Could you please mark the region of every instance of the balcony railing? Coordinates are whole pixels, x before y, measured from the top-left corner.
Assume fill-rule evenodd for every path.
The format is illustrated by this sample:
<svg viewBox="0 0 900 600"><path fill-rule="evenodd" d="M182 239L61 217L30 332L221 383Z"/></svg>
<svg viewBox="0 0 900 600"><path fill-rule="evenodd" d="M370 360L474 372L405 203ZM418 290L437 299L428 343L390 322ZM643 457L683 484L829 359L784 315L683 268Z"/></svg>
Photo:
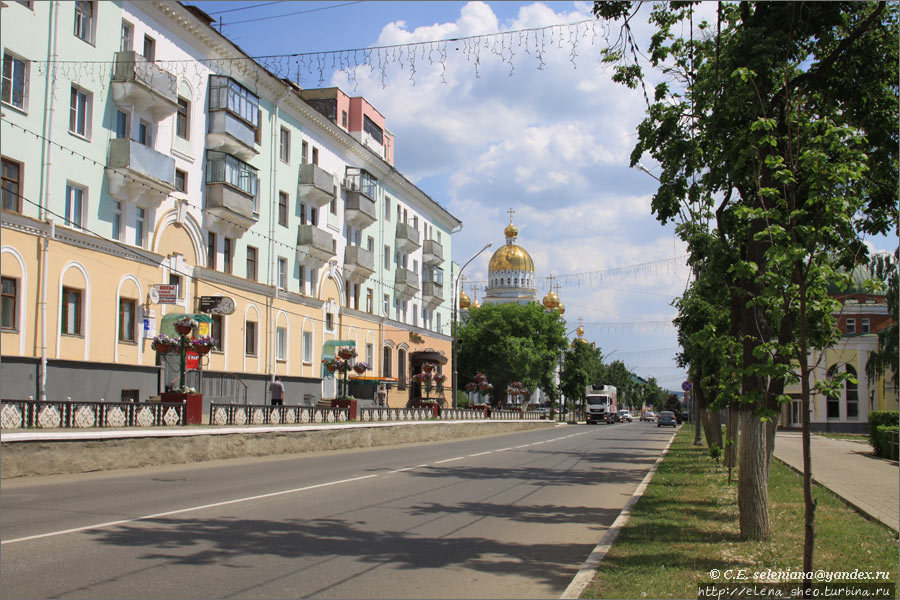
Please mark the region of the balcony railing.
<svg viewBox="0 0 900 600"><path fill-rule="evenodd" d="M110 193L117 200L135 202L143 206L152 207L158 206L175 188L174 183L175 159L133 140L126 138L110 139L107 160L107 175Z"/></svg>
<svg viewBox="0 0 900 600"><path fill-rule="evenodd" d="M396 241L398 249L405 252L410 252L420 248L420 234L418 230L406 223L398 223L396 231Z"/></svg>
<svg viewBox="0 0 900 600"><path fill-rule="evenodd" d="M346 221L351 224L361 229L369 226L377 220L377 215L375 201L362 191L354 190L349 190L346 192L345 213Z"/></svg>
<svg viewBox="0 0 900 600"><path fill-rule="evenodd" d="M320 262L326 262L336 255L334 239L332 235L312 224L298 225L297 256L298 261L306 261L311 258Z"/></svg>
<svg viewBox="0 0 900 600"><path fill-rule="evenodd" d="M175 75L162 69L155 63L146 59L135 51L124 51L115 53L114 66L111 88L113 100L118 104L132 105L140 111L146 111L152 113L155 119L160 120L174 114L177 109L177 79Z"/></svg>
<svg viewBox="0 0 900 600"><path fill-rule="evenodd" d="M228 183L222 182L208 182L206 196L206 211L219 218L227 224L245 230L255 224L259 218L255 210L255 197Z"/></svg>
<svg viewBox="0 0 900 600"><path fill-rule="evenodd" d="M423 250L423 255L422 259L425 264L436 265L444 262L444 253L442 245L434 239L429 239L424 241L422 246Z"/></svg>
<svg viewBox="0 0 900 600"><path fill-rule="evenodd" d="M360 246L346 246L344 256L344 277L356 282L362 282L374 273L374 253Z"/></svg>
<svg viewBox="0 0 900 600"><path fill-rule="evenodd" d="M207 150L221 151L239 158L245 161L250 160L258 154L255 144L255 130L252 125L241 119L227 110L219 109L209 111L209 130L206 137Z"/></svg>
<svg viewBox="0 0 900 600"><path fill-rule="evenodd" d="M314 206L320 207L330 203L335 197L335 191L334 176L330 173L317 165L311 164L302 164L300 168L298 188L298 197L304 200Z"/></svg>
<svg viewBox="0 0 900 600"><path fill-rule="evenodd" d="M419 278L416 273L408 269L400 267L396 268L395 285L395 290L399 297L409 298L415 295L420 290Z"/></svg>
<svg viewBox="0 0 900 600"><path fill-rule="evenodd" d="M427 305L436 306L440 304L444 301L444 295L442 283L431 281L423 281L422 294L423 300Z"/></svg>

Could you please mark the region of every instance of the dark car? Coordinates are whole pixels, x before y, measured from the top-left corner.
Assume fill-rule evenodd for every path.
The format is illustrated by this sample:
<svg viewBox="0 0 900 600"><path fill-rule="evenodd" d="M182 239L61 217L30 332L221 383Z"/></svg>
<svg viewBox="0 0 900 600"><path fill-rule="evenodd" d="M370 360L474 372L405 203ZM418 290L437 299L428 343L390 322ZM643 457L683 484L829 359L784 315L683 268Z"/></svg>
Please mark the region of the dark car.
<svg viewBox="0 0 900 600"><path fill-rule="evenodd" d="M661 411L657 420L657 426L660 427L664 425L668 426L670 425L673 427L677 428L677 421L675 415L672 411Z"/></svg>

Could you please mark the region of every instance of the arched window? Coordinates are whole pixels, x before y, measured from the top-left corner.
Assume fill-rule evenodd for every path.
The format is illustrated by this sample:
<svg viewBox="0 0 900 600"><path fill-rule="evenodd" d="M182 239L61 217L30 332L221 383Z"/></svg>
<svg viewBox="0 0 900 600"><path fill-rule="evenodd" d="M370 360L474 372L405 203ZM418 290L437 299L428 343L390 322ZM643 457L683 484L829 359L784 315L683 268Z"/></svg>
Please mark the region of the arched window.
<svg viewBox="0 0 900 600"><path fill-rule="evenodd" d="M859 407L858 384L846 378L843 383L841 392L836 395L827 395L827 418L832 419L839 419L841 415L840 405L844 404L844 416L848 419L858 419L859 415ZM827 378L832 379L838 372L843 372L854 379L857 379L857 373L854 367L848 364L839 365L835 364L830 367L827 372Z"/></svg>
<svg viewBox="0 0 900 600"><path fill-rule="evenodd" d="M383 347L382 374L383 377L391 377L392 372L392 368L391 361L392 349L388 346Z"/></svg>
<svg viewBox="0 0 900 600"><path fill-rule="evenodd" d="M845 387L845 399L846 417L849 419L857 419L859 415L858 410L858 384L849 380L844 381ZM847 374L855 379L857 378L857 374L854 368L849 364L845 366Z"/></svg>
<svg viewBox="0 0 900 600"><path fill-rule="evenodd" d="M401 348L402 349L398 349L398 371L399 387L404 390L406 386L406 376L407 372L406 363L406 358L407 354L405 350Z"/></svg>
<svg viewBox="0 0 900 600"><path fill-rule="evenodd" d="M840 398L829 393L826 397L826 417L830 419L833 418L835 419L840 418ZM832 379L837 371L839 365L832 365L828 370L826 375L828 379Z"/></svg>

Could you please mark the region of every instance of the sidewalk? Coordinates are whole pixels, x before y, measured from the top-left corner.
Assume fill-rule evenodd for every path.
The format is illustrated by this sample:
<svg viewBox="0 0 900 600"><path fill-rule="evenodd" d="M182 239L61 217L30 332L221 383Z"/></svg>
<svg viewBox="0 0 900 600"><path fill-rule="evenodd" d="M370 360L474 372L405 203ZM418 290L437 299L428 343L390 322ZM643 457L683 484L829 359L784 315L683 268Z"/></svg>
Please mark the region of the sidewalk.
<svg viewBox="0 0 900 600"><path fill-rule="evenodd" d="M812 435L810 443L813 480L828 488L861 511L897 531L900 524L900 469L897 462L876 457L871 447L866 443L828 438ZM776 437L774 456L801 472L803 467L802 458L801 434L797 432L777 432Z"/></svg>

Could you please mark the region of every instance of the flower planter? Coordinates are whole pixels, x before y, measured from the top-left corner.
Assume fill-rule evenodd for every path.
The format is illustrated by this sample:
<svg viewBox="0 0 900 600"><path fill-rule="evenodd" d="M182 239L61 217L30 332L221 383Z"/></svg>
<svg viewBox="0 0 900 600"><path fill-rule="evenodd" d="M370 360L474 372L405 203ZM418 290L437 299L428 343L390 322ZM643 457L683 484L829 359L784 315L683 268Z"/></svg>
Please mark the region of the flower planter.
<svg viewBox="0 0 900 600"><path fill-rule="evenodd" d="M184 425L197 425L202 424L203 395L194 393L168 392L164 392L160 394L160 401L164 403L185 403L184 420Z"/></svg>
<svg viewBox="0 0 900 600"><path fill-rule="evenodd" d="M339 357L345 360L349 360L355 356L355 351L351 349L343 348L338 353Z"/></svg>
<svg viewBox="0 0 900 600"><path fill-rule="evenodd" d="M422 371L425 373L431 373L434 369L434 365L429 363L426 363L422 365Z"/></svg>
<svg viewBox="0 0 900 600"><path fill-rule="evenodd" d="M193 351L200 355L205 355L210 352L212 347L207 345L193 345L192 347Z"/></svg>
<svg viewBox="0 0 900 600"><path fill-rule="evenodd" d="M326 362L326 368L329 372L334 373L337 369L337 365L333 364L327 364Z"/></svg>
<svg viewBox="0 0 900 600"><path fill-rule="evenodd" d="M169 344L155 344L154 349L160 354L166 354L174 350L174 346Z"/></svg>
<svg viewBox="0 0 900 600"><path fill-rule="evenodd" d="M176 332L180 335L189 335L192 331L194 327L190 324L184 324L177 321L174 325Z"/></svg>
<svg viewBox="0 0 900 600"><path fill-rule="evenodd" d="M361 375L366 372L367 368L363 365L354 365L353 369L356 373Z"/></svg>

